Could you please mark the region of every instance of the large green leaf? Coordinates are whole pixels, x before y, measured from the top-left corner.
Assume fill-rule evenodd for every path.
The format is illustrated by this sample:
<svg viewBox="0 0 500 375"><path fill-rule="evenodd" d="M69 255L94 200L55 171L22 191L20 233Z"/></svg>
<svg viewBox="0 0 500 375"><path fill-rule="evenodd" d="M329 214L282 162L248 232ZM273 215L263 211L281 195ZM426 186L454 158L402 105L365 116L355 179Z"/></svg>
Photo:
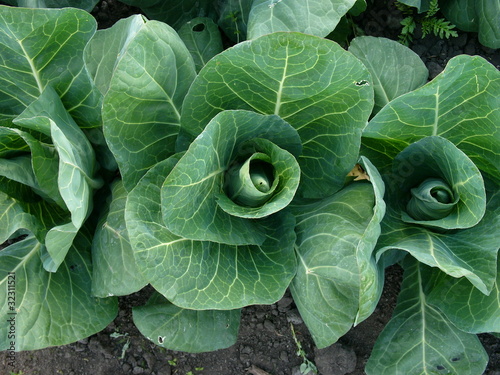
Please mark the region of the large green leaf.
<svg viewBox="0 0 500 375"><path fill-rule="evenodd" d="M144 287L147 283L136 266L132 248L129 239L125 221L124 214L127 193L123 186L122 180L118 180L111 185L111 194L108 200L106 209L103 211L93 238L92 249L93 274L92 283L92 287L93 295L99 297L107 297L111 295L125 295L133 293Z"/></svg>
<svg viewBox="0 0 500 375"><path fill-rule="evenodd" d="M127 18L119 20L110 28L97 31L85 47L84 52L84 59L86 67L94 81L96 85L103 95L107 92L115 69L121 57L135 37L138 32L143 28L146 21L143 16L138 15L134 15Z"/></svg>
<svg viewBox="0 0 500 375"><path fill-rule="evenodd" d="M483 373L488 361L488 356L477 337L471 334L460 331L433 305L428 302L424 287L425 282L429 275L429 269L411 258L406 261L404 279L401 292L398 298L398 302L392 318L378 338L365 369L367 375L403 374L411 375L432 374L462 374L479 375Z"/></svg>
<svg viewBox="0 0 500 375"><path fill-rule="evenodd" d="M438 135L451 141L471 159L481 171L485 172L498 183L500 179L500 155L497 148L500 143L500 108L498 99L500 95L500 72L482 57L462 55L450 60L442 73L429 83L422 87L395 99L385 106L369 123L363 134L368 141L366 153L376 166L380 168L378 155L382 155L382 159L389 157L391 159L406 146L427 136ZM378 140L383 143L385 147L377 147ZM380 164L386 164L383 160Z"/></svg>
<svg viewBox="0 0 500 375"><path fill-rule="evenodd" d="M148 18L164 22L177 30L187 22L196 17L215 17L215 12L213 6L213 0L136 0L119 0L122 2L137 7L141 8Z"/></svg>
<svg viewBox="0 0 500 375"><path fill-rule="evenodd" d="M205 241L195 241L184 239L169 232L163 224L161 212L161 188L166 177L178 161L178 155L157 164L146 174L128 196L125 215L129 237L134 249L136 261L140 270L153 287L176 305L187 309L236 309L251 304L266 304L273 303L281 298L296 270L296 261L293 251L295 236L293 229L295 221L291 215L281 215L275 220L268 220L268 236L261 246L231 246Z"/></svg>
<svg viewBox="0 0 500 375"><path fill-rule="evenodd" d="M82 131L73 120L62 104L56 92L49 85L36 101L31 103L27 109L14 120L15 124L24 128L40 130L51 137L55 149L59 157L59 166L57 176L52 176L54 184L57 184L61 196L67 208L71 214L71 222L60 225L50 229L45 240L45 244L49 256L44 262L44 267L50 271L55 271L63 260L78 230L92 210L92 204L93 190L101 186L102 182L94 176L95 172L95 156L91 145Z"/></svg>
<svg viewBox="0 0 500 375"><path fill-rule="evenodd" d="M3 322L10 322L0 326L0 350L10 349L10 342L14 341L16 351L41 349L50 346L64 345L87 337L103 329L115 318L118 308L116 298L100 299L91 296L91 266L89 233L81 231L77 237L65 260L55 273L45 272L40 257L43 245L31 236L0 251L0 317ZM14 326L15 337L8 337L10 326ZM15 292L15 299L11 298L10 292Z"/></svg>
<svg viewBox="0 0 500 375"><path fill-rule="evenodd" d="M11 5L15 5L20 7L37 8L53 8L74 7L82 9L90 12L100 0L81 0L77 2L70 0L4 0L4 3Z"/></svg>
<svg viewBox="0 0 500 375"><path fill-rule="evenodd" d="M306 205L294 206L297 222L296 230L297 234L296 250L299 261L299 267L290 287L295 302L317 346L321 348L328 346L335 342L353 326L365 319L373 312L379 299L383 282L382 269L377 266L372 253L380 231L380 223L385 212L385 205L383 200L384 188L380 175L367 159L362 158L361 162L371 180L371 184L366 181L354 182L332 196L316 203Z"/></svg>
<svg viewBox="0 0 500 375"><path fill-rule="evenodd" d="M271 33L281 31L294 31L324 37L334 30L340 20L355 4L356 0L254 0L248 22L248 39L254 39L260 36Z"/></svg>
<svg viewBox="0 0 500 375"><path fill-rule="evenodd" d="M178 32L181 39L182 39L193 58L197 72L213 57L223 50L222 38L218 27L212 19L199 17L188 22L181 27Z"/></svg>
<svg viewBox="0 0 500 375"><path fill-rule="evenodd" d="M495 284L488 296L481 292L470 283L467 279L461 278L459 279L451 277L442 272L434 271L435 277L431 281L433 286L431 291L428 296L429 303L438 307L446 317L449 320L456 326L463 331L471 333L482 333L495 332L500 333L500 257L497 258L497 275Z"/></svg>
<svg viewBox="0 0 500 375"><path fill-rule="evenodd" d="M9 122L18 115L32 102L37 99L48 86L52 86L61 98L63 104L81 127L96 127L101 125L100 113L101 95L94 86L84 66L82 51L96 29L96 21L90 14L82 10L70 8L64 9L34 9L0 6L0 84L2 88L0 95L0 123Z"/></svg>
<svg viewBox="0 0 500 375"><path fill-rule="evenodd" d="M277 114L297 130L302 140L303 151L298 160L301 168L301 194L308 197L325 197L340 189L344 183L344 178L356 162L358 156L359 134L365 126L373 105L373 93L368 72L362 63L335 43L322 38L296 33L274 33L254 40L241 43L223 52L208 62L194 81L184 102L178 144L178 150L185 150L196 136L200 134L211 119L222 110L233 109L245 109L264 114Z"/></svg>
<svg viewBox="0 0 500 375"><path fill-rule="evenodd" d="M428 75L428 71L425 65L418 55L410 49L395 41L389 39L366 36L354 38L349 45L349 51L361 60L368 69L372 77L374 91L375 93L375 104L373 112L375 115L384 106L391 101L401 95L414 90L423 85L427 82Z"/></svg>
<svg viewBox="0 0 500 375"><path fill-rule="evenodd" d="M265 116L252 111L223 111L211 120L203 132L190 146L188 150L166 179L162 188L162 204L163 222L171 232L187 239L218 242L233 245L262 244L266 237L265 228L261 227L260 221L249 220L268 216L287 206L293 198L299 184L300 170L295 157L287 149L297 156L301 149L300 139L295 129L277 116ZM242 204L238 204L229 199L230 191L240 187L237 181L233 181L230 167L242 158L246 159L255 153L269 157L268 165L274 169L274 179L278 185L270 195L265 195L256 189L250 180L246 185L258 194L264 196L265 202L261 204L256 197L252 197ZM250 206L255 201L260 204Z"/></svg>
<svg viewBox="0 0 500 375"><path fill-rule="evenodd" d="M231 346L236 342L240 321L240 310L206 310L202 311L182 309L172 304L158 293L154 293L145 306L135 307L133 311L134 322L142 334L159 346L174 350L194 353L220 350Z"/></svg>
<svg viewBox="0 0 500 375"><path fill-rule="evenodd" d="M105 40L121 38L124 29L129 33L125 39L113 72L108 90L104 98L103 109L104 132L107 141L118 163L125 187L129 191L151 166L173 154L175 141L179 129L181 108L184 97L196 73L193 61L187 49L175 31L167 25L156 21L146 21L141 17L124 22L103 36Z"/></svg>
<svg viewBox="0 0 500 375"><path fill-rule="evenodd" d="M491 48L500 48L500 22L497 21L500 17L500 3L496 0L440 0L441 9L446 18L462 30L469 32L478 32L479 40L481 44Z"/></svg>

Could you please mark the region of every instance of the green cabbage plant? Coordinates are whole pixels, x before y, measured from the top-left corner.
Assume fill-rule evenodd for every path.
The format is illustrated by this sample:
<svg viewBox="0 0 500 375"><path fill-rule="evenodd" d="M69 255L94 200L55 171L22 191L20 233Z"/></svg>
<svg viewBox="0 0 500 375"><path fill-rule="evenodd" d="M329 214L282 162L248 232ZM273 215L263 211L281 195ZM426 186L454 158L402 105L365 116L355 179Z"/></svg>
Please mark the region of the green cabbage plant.
<svg viewBox="0 0 500 375"><path fill-rule="evenodd" d="M354 39L348 51L292 19L280 20L297 1L253 2L274 15L269 23L249 17L247 40L223 50L218 28L206 16L173 26L138 15L123 19L110 28L96 31L96 21L83 10L0 7L0 206L0 242L8 241L0 252L0 320L14 319L15 325L0 325L0 350L32 350L76 341L101 330L117 316L117 297L134 293L149 284L156 290L145 305L133 308L133 319L141 333L156 344L174 350L200 352L229 347L237 340L241 309L251 304L273 304L289 289L317 347L327 347L374 312L383 288L385 267L400 262L406 272L395 316L381 335L367 366L367 373L482 373L488 361L475 333L499 332L498 250L500 162L498 158L500 73L480 57L459 56L451 60L443 73L426 85L427 71L416 55L396 42L370 37ZM344 15L354 3L310 0L309 5L322 5ZM237 2L218 2L235 7Z"/></svg>
<svg viewBox="0 0 500 375"><path fill-rule="evenodd" d="M371 158L382 173L386 188L387 212L382 222L382 230L377 245L376 258L386 265L401 261L405 270L402 288L393 317L378 339L366 369L369 374L394 373L416 373L425 369L438 373L482 373L487 363L487 355L475 334L479 333L496 332L500 329L498 256L500 219L500 160L498 152L500 111L499 107L500 73L481 57L459 56L451 59L445 70L431 82L388 103L369 123L363 134L363 153Z"/></svg>

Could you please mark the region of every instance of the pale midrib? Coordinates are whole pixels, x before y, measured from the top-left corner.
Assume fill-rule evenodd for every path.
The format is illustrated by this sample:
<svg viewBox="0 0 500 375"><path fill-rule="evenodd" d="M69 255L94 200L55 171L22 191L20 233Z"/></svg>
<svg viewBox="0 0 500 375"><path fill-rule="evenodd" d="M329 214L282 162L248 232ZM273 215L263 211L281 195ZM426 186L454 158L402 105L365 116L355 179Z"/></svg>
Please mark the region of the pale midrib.
<svg viewBox="0 0 500 375"><path fill-rule="evenodd" d="M287 75L288 61L288 45L286 48L286 55L287 57L285 61L285 64L282 78L279 84L279 86L277 94L276 104L274 113L275 115L279 115L279 113L281 105L281 101L284 83L286 79Z"/></svg>
<svg viewBox="0 0 500 375"><path fill-rule="evenodd" d="M438 85L437 91L435 95L436 99L436 103L435 108L436 106L435 112L435 116L434 120L433 129L432 135L435 136L437 135L438 126L439 114L439 87Z"/></svg>
<svg viewBox="0 0 500 375"><path fill-rule="evenodd" d="M38 87L40 94L43 92L43 85L40 78L39 73L36 68L34 64L32 59L30 58L21 41L18 41L19 45L21 48L29 64Z"/></svg>
<svg viewBox="0 0 500 375"><path fill-rule="evenodd" d="M425 304L426 298L425 300L425 295L422 289L422 282L420 269L417 269L418 274L418 278L420 299L420 306L422 317L422 359L424 367L425 369L426 359L426 337L425 339L426 333L426 321Z"/></svg>

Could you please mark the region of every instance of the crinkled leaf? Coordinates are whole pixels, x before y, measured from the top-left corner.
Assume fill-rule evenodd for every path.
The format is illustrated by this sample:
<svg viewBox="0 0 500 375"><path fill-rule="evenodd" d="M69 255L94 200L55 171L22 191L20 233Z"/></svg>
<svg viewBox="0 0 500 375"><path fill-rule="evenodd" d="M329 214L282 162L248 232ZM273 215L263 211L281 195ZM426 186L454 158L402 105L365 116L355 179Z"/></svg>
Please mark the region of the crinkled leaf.
<svg viewBox="0 0 500 375"><path fill-rule="evenodd" d="M246 40L247 36L247 26L249 14L252 8L253 0L222 0L218 2L218 8L219 18L217 22L218 25L231 40L236 43Z"/></svg>
<svg viewBox="0 0 500 375"><path fill-rule="evenodd" d="M500 17L500 5L498 1L494 0L441 0L440 3L441 10L446 18L462 30L469 32L478 32L478 35L480 43L491 48L500 48L500 22L497 21Z"/></svg>
<svg viewBox="0 0 500 375"><path fill-rule="evenodd" d="M236 342L240 323L240 310L193 310L183 309L172 304L158 293L154 293L145 306L135 307L133 311L133 319L140 332L157 345L173 350L195 353L213 351L230 347Z"/></svg>
<svg viewBox="0 0 500 375"><path fill-rule="evenodd" d="M213 57L222 51L223 47L221 35L217 25L212 19L199 17L188 22L182 26L178 32L180 37L193 57L197 72Z"/></svg>
<svg viewBox="0 0 500 375"><path fill-rule="evenodd" d="M296 270L296 261L293 251L295 236L293 229L295 222L292 215L279 215L274 219L266 222L269 235L261 246L231 246L205 241L191 241L174 235L164 226L161 211L161 187L165 179L179 159L175 156L159 163L150 170L130 193L127 200L125 216L130 239L134 249L136 261L140 270L153 287L176 305L187 309L236 309L251 304L266 304L273 303L281 298Z"/></svg>
<svg viewBox="0 0 500 375"><path fill-rule="evenodd" d="M450 323L437 307L428 302L423 285L429 274L429 268L410 258L406 262L403 285L392 319L386 326L378 338L366 366L365 370L368 375L399 374L417 375L424 374L464 374L479 375L483 373L488 361L488 356L476 335L463 332Z"/></svg>
<svg viewBox="0 0 500 375"><path fill-rule="evenodd" d="M167 25L156 21L146 21L142 18L142 27L138 30L138 20L130 20L131 26L126 28L130 35L119 55L103 104L104 135L118 163L125 187L129 191L151 166L173 154L175 141L179 129L181 108L184 97L195 75L194 63L187 49L175 31ZM123 23L111 31L119 36L127 24Z"/></svg>
<svg viewBox="0 0 500 375"><path fill-rule="evenodd" d="M481 171L486 173L497 182L500 182L500 155L497 150L500 143L500 107L497 102L500 95L500 72L482 57L461 55L450 60L442 73L429 83L422 87L395 99L385 106L369 123L362 136L370 141L370 153L365 153L380 170L378 154L383 158L392 158L407 145L427 136L438 135L451 141L471 159ZM381 149L377 147L375 140L387 145Z"/></svg>
<svg viewBox="0 0 500 375"><path fill-rule="evenodd" d="M73 120L63 106L57 94L51 87L47 87L37 100L31 103L29 107L15 120L16 125L28 128L39 128L49 132L56 151L59 157L59 167L57 176L51 176L57 179L57 185L62 198L71 215L71 222L53 228L48 232L45 242L49 256L44 263L46 270L55 271L64 258L71 244L72 240L92 209L93 189L101 187L102 182L94 176L95 170L95 156L91 145L82 131Z"/></svg>
<svg viewBox="0 0 500 375"><path fill-rule="evenodd" d="M300 139L295 129L277 116L265 116L252 111L223 111L211 120L203 132L190 146L188 150L164 182L161 196L162 202L163 222L171 232L188 239L213 241L233 245L262 244L267 235L258 221L247 219L264 217L280 210L290 203L297 189L300 175L300 170L296 160L286 149L298 155L301 149ZM225 184L233 184L229 176L228 169L241 155L254 147L259 151L273 158L272 163L276 174L275 178L280 182L276 191L269 200L258 207L247 207L233 203L224 192ZM266 150L251 141L255 138L262 138L277 145L267 145Z"/></svg>
<svg viewBox="0 0 500 375"><path fill-rule="evenodd" d="M164 22L177 30L184 24L190 20L197 17L215 17L213 5L213 0L136 0L121 0L122 2L142 9L148 18Z"/></svg>
<svg viewBox="0 0 500 375"><path fill-rule="evenodd" d="M374 91L375 93L375 104L373 112L375 115L384 106L391 101L401 95L412 91L425 84L429 74L427 68L418 55L410 49L395 41L384 38L379 38L368 36L362 36L352 40L349 46L349 51L361 60L368 69L372 77Z"/></svg>
<svg viewBox="0 0 500 375"><path fill-rule="evenodd" d="M274 33L254 40L241 43L223 52L208 62L194 81L184 102L181 121L181 128L177 145L179 150L185 150L196 136L200 134L211 119L219 112L226 109L245 109L264 114L277 114L297 130L302 140L303 151L298 160L301 168L301 194L308 197L325 197L335 192L343 185L345 177L355 163L358 156L359 135L367 120L373 105L373 93L368 72L361 62L334 42L308 35L296 33Z"/></svg>
<svg viewBox="0 0 500 375"><path fill-rule="evenodd" d="M356 0L254 0L248 22L248 39L254 39L263 35L279 31L294 31L324 37L334 30L340 20L355 4Z"/></svg>
<svg viewBox="0 0 500 375"><path fill-rule="evenodd" d="M293 207L297 222L296 230L297 234L296 250L299 261L299 267L290 287L295 302L317 346L325 347L335 342L352 327L368 317L373 311L380 297L383 277L382 269L377 266L372 253L380 231L380 223L385 212L385 205L382 199L384 192L383 183L379 174L366 158L360 160L370 177L370 182L354 182L332 196L316 203Z"/></svg>
<svg viewBox="0 0 500 375"><path fill-rule="evenodd" d="M446 317L450 321L461 330L470 333L477 333L500 332L500 256L497 260L497 275L495 283L489 295L485 295L476 288L466 278L453 278L440 271L433 271L435 277L432 278L432 289L428 296L429 303L438 307Z"/></svg>
<svg viewBox="0 0 500 375"><path fill-rule="evenodd" d="M96 21L90 14L82 10L72 8L62 9L34 9L0 6L0 84L2 88L0 95L0 122L10 121L22 112L32 102L37 99L48 86L52 86L61 98L63 104L81 127L96 127L101 125L100 109L101 105L101 95L94 86L84 66L82 51L96 29Z"/></svg>
<svg viewBox="0 0 500 375"><path fill-rule="evenodd" d="M82 339L102 330L115 318L118 308L116 298L100 299L91 296L91 262L89 233L81 231L76 238L66 258L55 273L46 272L43 268L40 255L43 245L31 236L0 251L0 317L3 322L15 320L15 351L42 349L46 347L64 345ZM7 350L10 346L8 335L10 324L1 324L0 329L0 350ZM8 292L15 289L15 303L11 303Z"/></svg>
<svg viewBox="0 0 500 375"><path fill-rule="evenodd" d="M112 295L125 295L133 293L144 287L147 283L137 268L127 232L124 214L127 193L123 186L122 180L119 180L113 183L110 197L108 199L107 206L102 214L93 238L92 249L93 274L92 283L92 287L93 295L99 297L106 297Z"/></svg>

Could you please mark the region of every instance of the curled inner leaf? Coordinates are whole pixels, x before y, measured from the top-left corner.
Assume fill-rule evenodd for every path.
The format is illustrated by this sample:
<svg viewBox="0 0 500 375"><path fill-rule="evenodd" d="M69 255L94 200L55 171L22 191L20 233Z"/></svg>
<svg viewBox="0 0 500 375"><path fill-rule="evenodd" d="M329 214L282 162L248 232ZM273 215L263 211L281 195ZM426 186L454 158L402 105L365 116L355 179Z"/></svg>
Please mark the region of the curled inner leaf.
<svg viewBox="0 0 500 375"><path fill-rule="evenodd" d="M268 155L261 153L253 153L245 162L236 164L227 171L225 184L228 197L236 203L250 207L258 207L270 199L278 184L279 180L271 163L271 159Z"/></svg>
<svg viewBox="0 0 500 375"><path fill-rule="evenodd" d="M428 178L421 183L418 187L411 189L411 198L407 205L407 213L416 220L432 220L441 219L445 217L451 212L458 201L458 197L455 197L453 192L446 182L438 178Z"/></svg>

